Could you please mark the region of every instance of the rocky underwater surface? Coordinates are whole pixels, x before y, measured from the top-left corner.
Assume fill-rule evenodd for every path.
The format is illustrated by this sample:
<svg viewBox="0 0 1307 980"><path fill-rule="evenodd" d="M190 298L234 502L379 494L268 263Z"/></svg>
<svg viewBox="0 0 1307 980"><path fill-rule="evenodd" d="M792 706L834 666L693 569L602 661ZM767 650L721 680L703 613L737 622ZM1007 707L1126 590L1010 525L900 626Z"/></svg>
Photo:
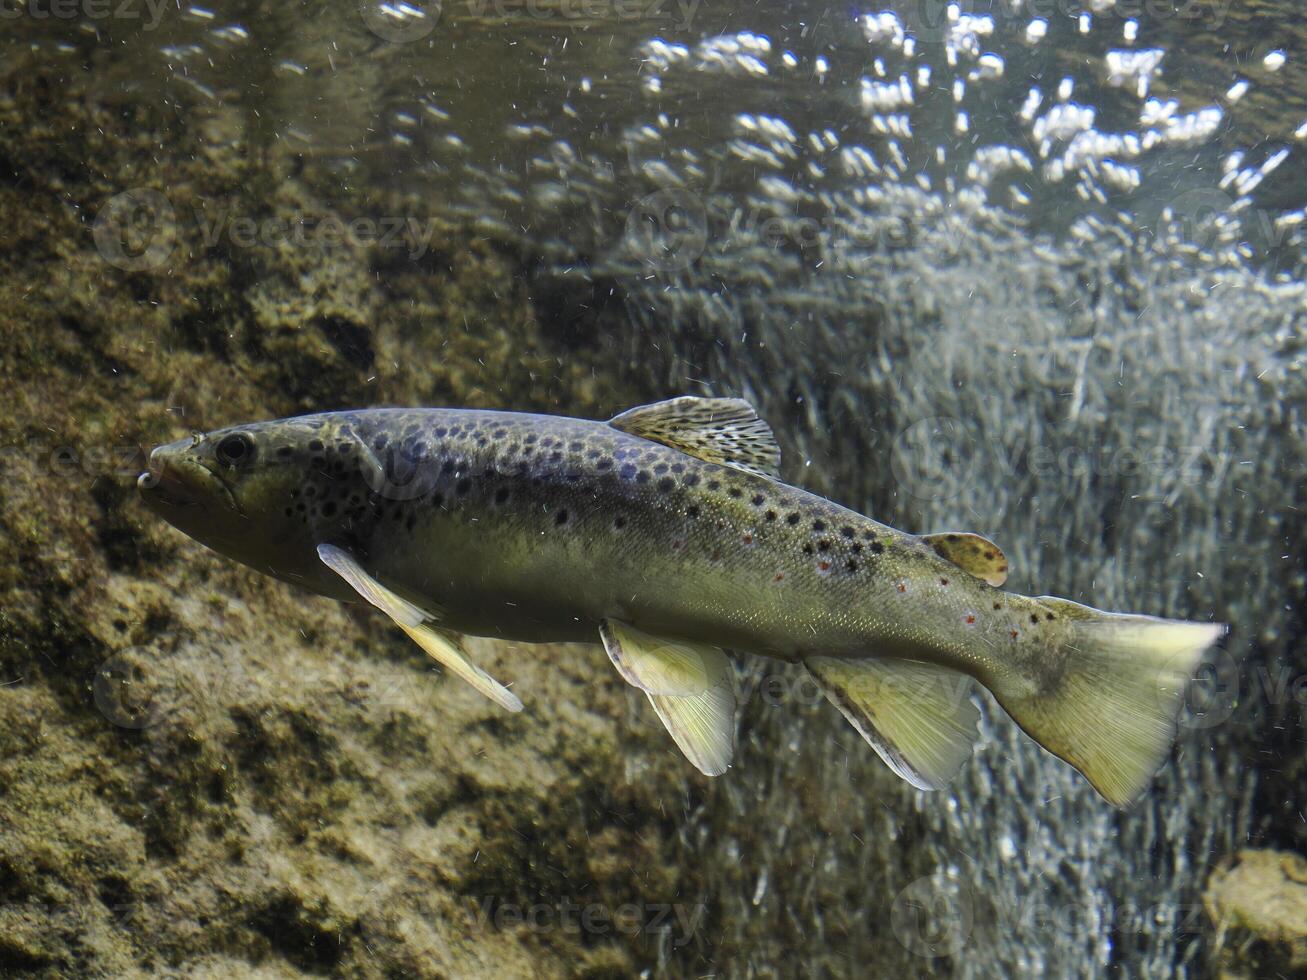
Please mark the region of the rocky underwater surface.
<svg viewBox="0 0 1307 980"><path fill-rule="evenodd" d="M445 131L448 81L424 109L399 88L423 56L370 39L326 75L323 40L356 15L326 8L282 33L247 74L221 59L244 42L192 12L170 47L118 25L6 49L0 75L0 379L0 973L41 976L854 976L912 971L943 975L1300 975L1307 967L1303 594L1307 305L1294 222L1281 226L1279 267L1254 266L1230 217L1261 164L1161 160L1134 176L1195 211L1174 235L1155 205L1151 237L1100 214L1062 215L1049 160L1116 194L1132 182L1089 143L1125 111L1105 98L1098 132L1068 109L1041 117L1055 153L1028 150L1058 234L1038 232L992 205L1019 157L976 152L946 180L907 136L897 68L854 62L846 99L825 98L840 70L784 76L781 46L742 33L689 44L550 29L585 46L595 85L567 76L570 113L539 122L556 92L496 77L488 21L463 22L462 133ZM499 407L601 418L670 393L748 396L782 437L785 477L907 530L976 529L1014 558L1014 590L1234 624L1166 772L1137 807L1117 814L989 705L978 756L951 792L921 795L901 783L792 669L744 662L738 764L716 781L695 774L596 646L529 648L474 640L472 653L528 705L510 718L440 671L376 614L295 591L204 549L147 514L134 495L140 448L239 420L373 404ZM956 46L964 82L1007 86L967 126L991 134L1018 118L1032 72L1024 18ZM1276 99L1269 74L1254 91L1261 162L1291 143L1307 102L1298 74ZM622 152L563 138L584 92L607 100ZM459 164L478 127L517 148L529 181ZM687 120L683 146L660 115L710 85L730 86L737 101ZM1300 181L1277 184L1269 168L1254 213L1276 220L1304 204ZM631 232L630 213L667 215L658 193L692 216L691 233ZM104 216L128 189L157 221L144 233ZM902 30L864 21L857 43L904 58ZM854 153L843 124L852 116L903 142ZM1037 68L1049 98L1073 60L1070 39ZM1207 139L1158 121L1177 157L1200 159ZM642 65L637 95L604 80L631 56ZM1008 83L982 58L1010 28ZM421 179L381 179L392 157L421 159ZM218 98L204 59L255 103ZM1186 75L1164 94L1200 102L1205 82ZM1190 68L1224 64L1197 31ZM793 104L810 115L789 134L771 114ZM163 49L169 72L138 70L142 48ZM1231 141L1253 125L1227 101ZM1131 85L1154 70L1113 62ZM939 122L919 94L917 131ZM939 84L951 129L956 88ZM302 85L322 86L302 119ZM820 235L792 230L815 213Z"/></svg>

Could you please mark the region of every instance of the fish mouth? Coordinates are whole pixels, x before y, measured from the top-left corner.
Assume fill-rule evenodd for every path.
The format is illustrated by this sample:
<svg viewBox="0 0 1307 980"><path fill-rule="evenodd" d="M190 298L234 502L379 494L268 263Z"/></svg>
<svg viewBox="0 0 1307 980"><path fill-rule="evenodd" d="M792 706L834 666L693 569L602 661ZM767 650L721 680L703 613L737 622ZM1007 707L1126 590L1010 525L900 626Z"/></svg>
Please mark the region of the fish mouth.
<svg viewBox="0 0 1307 980"><path fill-rule="evenodd" d="M173 508L193 508L209 506L216 502L239 515L244 515L226 483L200 460L189 454L194 442L186 440L158 447L149 454L148 468L137 477L138 491L144 500L151 505Z"/></svg>

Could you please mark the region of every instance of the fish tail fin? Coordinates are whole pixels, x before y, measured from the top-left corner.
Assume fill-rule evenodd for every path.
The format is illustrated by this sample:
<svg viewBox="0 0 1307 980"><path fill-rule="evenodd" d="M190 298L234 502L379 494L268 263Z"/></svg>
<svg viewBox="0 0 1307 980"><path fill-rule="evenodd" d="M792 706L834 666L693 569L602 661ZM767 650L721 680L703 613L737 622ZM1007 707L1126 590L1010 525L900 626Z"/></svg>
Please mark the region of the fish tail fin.
<svg viewBox="0 0 1307 980"><path fill-rule="evenodd" d="M1165 761L1174 740L1186 686L1210 646L1226 631L1224 625L1167 620L1144 616L1106 613L1063 599L1044 597L1032 600L1047 613L1070 623L1070 638L1049 651L1048 678L1032 685L1029 680L995 685L994 694L1007 713L1042 746L1080 771L1107 801L1123 807L1139 795Z"/></svg>

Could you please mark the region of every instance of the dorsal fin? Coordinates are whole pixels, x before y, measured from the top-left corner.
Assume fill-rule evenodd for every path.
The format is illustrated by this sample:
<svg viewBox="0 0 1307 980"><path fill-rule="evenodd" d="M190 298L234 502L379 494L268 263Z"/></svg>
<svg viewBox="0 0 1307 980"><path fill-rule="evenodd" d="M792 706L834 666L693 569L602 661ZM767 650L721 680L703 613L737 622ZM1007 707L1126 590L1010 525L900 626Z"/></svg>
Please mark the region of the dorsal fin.
<svg viewBox="0 0 1307 980"><path fill-rule="evenodd" d="M779 477L780 450L771 429L748 402L741 399L707 398L685 396L633 408L611 419L609 424L630 434L669 446L706 461L726 465L772 478Z"/></svg>
<svg viewBox="0 0 1307 980"><path fill-rule="evenodd" d="M995 587L1003 586L1008 574L1008 562L1003 552L992 542L980 535L969 532L943 532L921 536L936 553L965 571Z"/></svg>

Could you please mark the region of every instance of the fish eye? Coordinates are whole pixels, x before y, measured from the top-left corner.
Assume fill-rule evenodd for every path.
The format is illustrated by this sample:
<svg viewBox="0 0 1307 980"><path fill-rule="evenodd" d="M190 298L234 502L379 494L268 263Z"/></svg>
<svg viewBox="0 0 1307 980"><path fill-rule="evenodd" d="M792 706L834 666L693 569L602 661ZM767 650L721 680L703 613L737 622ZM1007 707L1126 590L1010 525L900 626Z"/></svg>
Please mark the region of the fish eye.
<svg viewBox="0 0 1307 980"><path fill-rule="evenodd" d="M218 462L224 466L235 467L247 464L255 457L255 445L253 439L246 433L233 433L220 440L215 449L215 455Z"/></svg>

